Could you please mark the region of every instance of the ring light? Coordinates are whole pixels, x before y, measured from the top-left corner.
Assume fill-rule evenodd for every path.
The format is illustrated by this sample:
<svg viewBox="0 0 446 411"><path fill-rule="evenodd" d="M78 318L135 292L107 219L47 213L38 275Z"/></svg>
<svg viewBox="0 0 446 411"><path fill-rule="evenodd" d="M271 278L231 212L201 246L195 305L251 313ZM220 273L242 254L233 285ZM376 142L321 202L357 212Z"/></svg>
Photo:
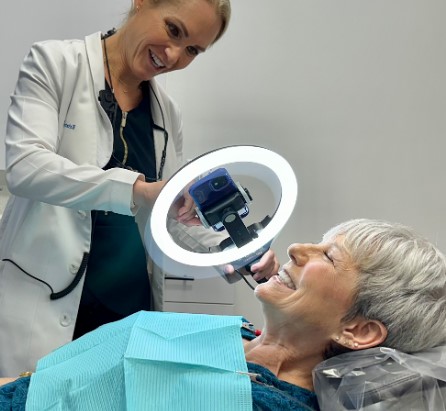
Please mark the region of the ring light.
<svg viewBox="0 0 446 411"><path fill-rule="evenodd" d="M231 146L212 151L200 156L188 163L171 177L161 191L153 207L149 223L145 231L145 243L149 253L154 261L167 272L183 275L204 273L203 269L209 271L209 267L223 267L230 263L236 269L243 267L250 258L251 262L254 256L262 255L269 247L272 242L286 224L294 208L297 197L297 181L294 173L289 163L282 157L273 151L257 146ZM233 174L251 176L264 182L270 189L277 207L271 220L260 232L256 238L239 248L231 247L222 251L212 253L194 252L184 249L176 243L167 229L168 213L171 206L189 183L212 170L223 165ZM200 228L204 231L213 230Z"/></svg>

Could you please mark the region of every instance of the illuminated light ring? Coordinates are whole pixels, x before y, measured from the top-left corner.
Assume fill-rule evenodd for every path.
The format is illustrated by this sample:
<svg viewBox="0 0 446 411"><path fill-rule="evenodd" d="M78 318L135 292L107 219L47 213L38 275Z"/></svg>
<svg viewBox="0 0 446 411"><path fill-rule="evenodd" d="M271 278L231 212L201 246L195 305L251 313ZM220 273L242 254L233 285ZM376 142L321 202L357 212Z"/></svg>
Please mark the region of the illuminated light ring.
<svg viewBox="0 0 446 411"><path fill-rule="evenodd" d="M153 207L149 224L147 224L145 235L145 242L151 256L158 265L168 263L167 258L184 266L193 268L218 266L223 267L228 264L233 264L235 269L244 264L245 257L253 255L268 243L268 247L285 225L292 213L297 199L298 186L296 177L289 163L282 157L273 151L257 146L231 146L212 151L197 158L187 164L169 179L161 191ZM210 170L223 166L230 172L228 173L250 176L264 181L271 190L278 206L268 225L260 231L259 236L240 248L232 247L219 252L209 253L197 253L182 248L173 240L166 227L167 214L171 205L187 184ZM156 255L159 251L165 256Z"/></svg>

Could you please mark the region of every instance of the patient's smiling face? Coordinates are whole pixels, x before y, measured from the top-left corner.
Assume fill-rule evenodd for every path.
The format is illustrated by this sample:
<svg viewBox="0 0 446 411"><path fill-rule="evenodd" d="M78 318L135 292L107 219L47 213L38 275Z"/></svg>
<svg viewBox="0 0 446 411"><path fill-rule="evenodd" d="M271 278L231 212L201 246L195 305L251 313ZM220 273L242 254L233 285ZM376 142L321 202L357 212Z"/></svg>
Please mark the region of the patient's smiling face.
<svg viewBox="0 0 446 411"><path fill-rule="evenodd" d="M352 304L357 280L357 270L347 251L342 245L340 238L318 244L292 244L288 249L289 261L283 267L284 272L272 278L267 282L256 287L255 293L257 297L263 303L266 316L270 312L274 313L275 318L282 315L286 318L303 320L310 324L319 326L333 324L340 321Z"/></svg>

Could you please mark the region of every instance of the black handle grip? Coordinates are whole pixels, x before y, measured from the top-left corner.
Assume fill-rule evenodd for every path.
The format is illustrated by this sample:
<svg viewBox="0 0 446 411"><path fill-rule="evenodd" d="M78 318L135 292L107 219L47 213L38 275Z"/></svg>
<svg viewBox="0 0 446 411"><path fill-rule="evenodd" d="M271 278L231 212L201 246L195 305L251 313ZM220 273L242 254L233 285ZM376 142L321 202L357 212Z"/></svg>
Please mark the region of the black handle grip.
<svg viewBox="0 0 446 411"><path fill-rule="evenodd" d="M189 277L183 276L185 277L173 276L165 276L165 279L168 280L188 281L193 281L196 279L193 277Z"/></svg>

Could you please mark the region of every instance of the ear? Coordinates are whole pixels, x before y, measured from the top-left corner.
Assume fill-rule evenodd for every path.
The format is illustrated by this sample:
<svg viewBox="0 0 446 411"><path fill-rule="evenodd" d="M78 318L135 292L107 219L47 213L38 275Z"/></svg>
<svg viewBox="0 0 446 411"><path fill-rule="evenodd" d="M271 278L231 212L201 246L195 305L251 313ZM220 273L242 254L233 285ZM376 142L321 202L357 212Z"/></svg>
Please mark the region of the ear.
<svg viewBox="0 0 446 411"><path fill-rule="evenodd" d="M349 341L348 346L353 349L362 349L371 348L380 345L387 337L387 329L383 323L377 320L367 320L362 318L358 318L344 325L342 332L342 336L345 341Z"/></svg>
<svg viewBox="0 0 446 411"><path fill-rule="evenodd" d="M135 11L139 11L142 7L144 2L144 0L134 0L134 9Z"/></svg>

